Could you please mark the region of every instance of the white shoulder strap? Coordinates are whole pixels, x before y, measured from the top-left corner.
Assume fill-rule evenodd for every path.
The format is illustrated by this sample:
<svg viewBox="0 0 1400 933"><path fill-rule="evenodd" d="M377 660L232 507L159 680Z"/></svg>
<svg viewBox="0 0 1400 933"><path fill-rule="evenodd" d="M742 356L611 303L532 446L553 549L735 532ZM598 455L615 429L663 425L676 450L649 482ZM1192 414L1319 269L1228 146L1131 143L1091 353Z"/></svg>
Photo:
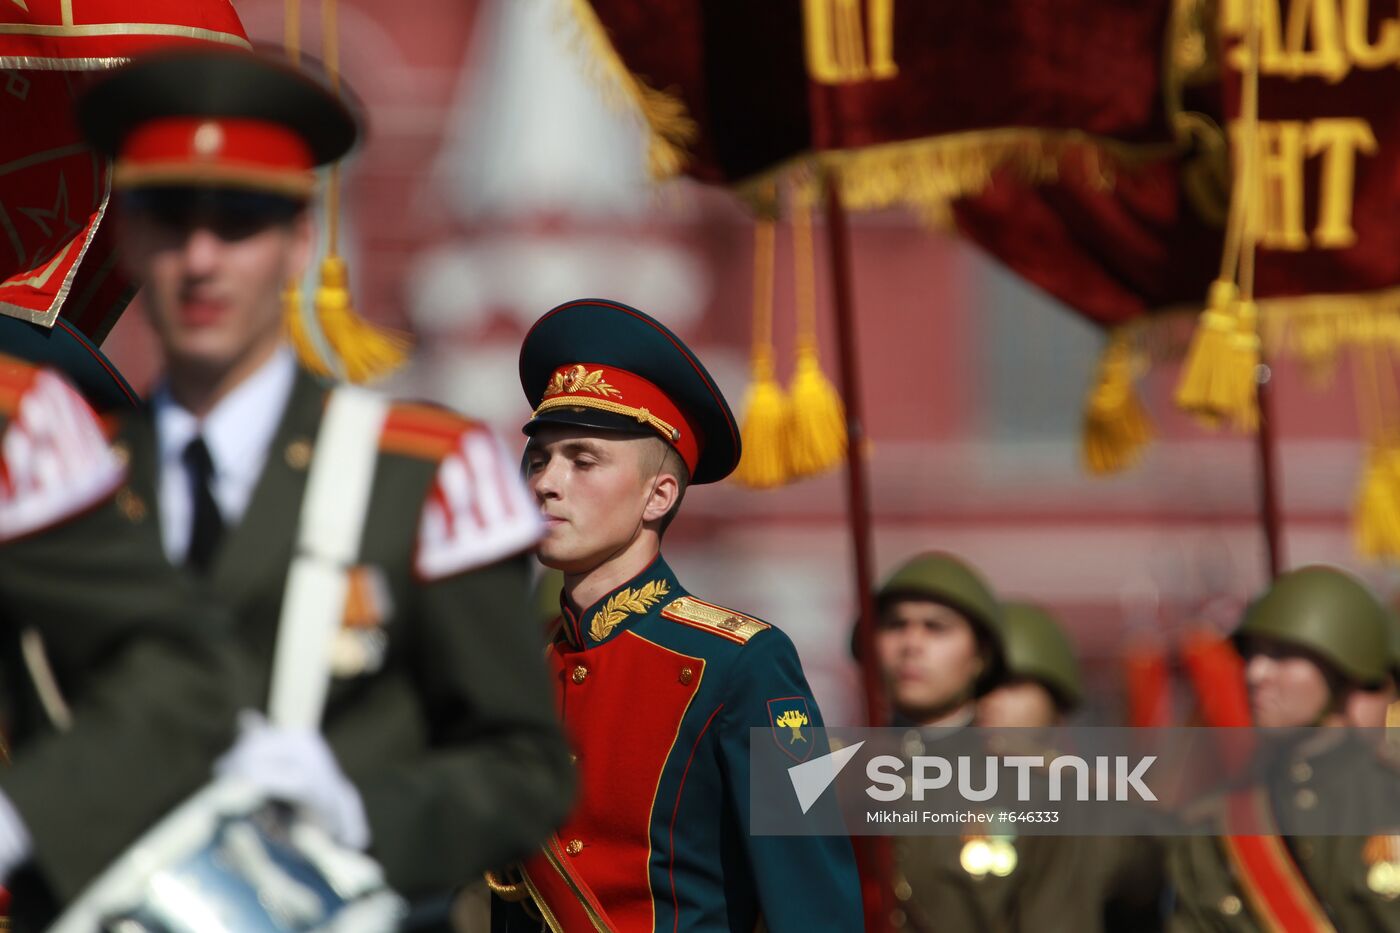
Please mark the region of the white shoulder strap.
<svg viewBox="0 0 1400 933"><path fill-rule="evenodd" d="M329 682L331 645L342 620L349 572L359 552L377 459L379 440L389 406L385 397L355 386L339 386L332 392L317 438L298 527L297 549L287 579L279 625L268 707L269 721L278 726L319 729Z"/></svg>

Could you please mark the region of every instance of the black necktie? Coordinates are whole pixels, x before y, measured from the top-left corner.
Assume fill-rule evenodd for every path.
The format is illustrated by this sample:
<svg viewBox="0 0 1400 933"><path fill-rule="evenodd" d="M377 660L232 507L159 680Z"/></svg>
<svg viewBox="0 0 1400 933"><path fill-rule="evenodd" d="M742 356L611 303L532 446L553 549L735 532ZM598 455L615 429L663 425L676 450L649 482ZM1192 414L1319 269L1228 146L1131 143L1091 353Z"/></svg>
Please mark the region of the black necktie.
<svg viewBox="0 0 1400 933"><path fill-rule="evenodd" d="M185 448L183 460L189 475L192 497L192 517L190 541L186 561L187 565L201 573L207 570L222 538L224 529L223 519L210 488L214 470L210 453L202 437L196 436Z"/></svg>

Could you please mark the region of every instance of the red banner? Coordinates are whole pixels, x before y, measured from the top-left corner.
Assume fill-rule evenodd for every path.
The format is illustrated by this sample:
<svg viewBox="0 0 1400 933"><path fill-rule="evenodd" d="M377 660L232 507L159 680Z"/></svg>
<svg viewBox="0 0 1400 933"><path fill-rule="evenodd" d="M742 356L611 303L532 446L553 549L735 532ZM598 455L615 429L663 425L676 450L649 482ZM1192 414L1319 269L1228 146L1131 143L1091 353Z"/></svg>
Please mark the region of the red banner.
<svg viewBox="0 0 1400 933"><path fill-rule="evenodd" d="M71 0L11 0L0 5L0 125L7 129L0 137L0 313L51 328L60 313L93 341L100 342L135 290L117 268L104 219L111 191L107 162L87 149L72 119L72 102L91 72L118 66L131 56L154 47L190 42L249 46L241 24L228 0L85 0L77 5Z"/></svg>

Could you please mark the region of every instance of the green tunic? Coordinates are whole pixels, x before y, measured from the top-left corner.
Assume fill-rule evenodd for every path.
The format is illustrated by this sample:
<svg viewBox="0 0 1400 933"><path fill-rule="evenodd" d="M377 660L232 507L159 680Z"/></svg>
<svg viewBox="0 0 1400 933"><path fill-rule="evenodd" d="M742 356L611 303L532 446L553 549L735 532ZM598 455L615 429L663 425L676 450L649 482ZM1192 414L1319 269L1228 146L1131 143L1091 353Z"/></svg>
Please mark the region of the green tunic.
<svg viewBox="0 0 1400 933"><path fill-rule="evenodd" d="M441 893L528 852L562 819L572 802L573 776L542 665L543 637L528 613L529 571L524 551L534 543L536 515L503 455L487 451L488 431L447 412L423 406L394 406L385 427L345 623L337 638L335 670L322 727L339 763L362 795L372 832L371 851L396 889L415 899ZM263 472L240 523L227 534L209 572L212 592L235 610L240 634L256 660L261 696L266 697L278 621L310 459L329 388L300 371L269 449ZM120 435L131 456L131 493L148 506L142 525L152 541L158 540L154 422L148 409L126 422Z"/></svg>
<svg viewBox="0 0 1400 933"><path fill-rule="evenodd" d="M33 858L10 878L14 930L38 929L145 830L208 779L211 762L232 740L234 713L252 697L248 668L231 637L230 620L169 566L157 544L130 522L130 498L111 494L125 467L110 452L91 413L72 391L50 374L0 357L0 679L0 697L11 762L0 770L0 791L13 803L33 840Z"/></svg>
<svg viewBox="0 0 1400 933"><path fill-rule="evenodd" d="M1336 931L1400 931L1400 889L1395 883L1400 871L1400 838L1382 833L1373 836L1305 835L1278 838L1313 900ZM1278 771L1277 777L1252 789L1266 794L1279 826L1299 825L1324 802L1349 825L1360 824L1335 808L1362 814L1396 813L1400 802L1400 773L1389 756L1349 745L1319 755L1302 757ZM1257 897L1269 900L1267 890L1248 883L1233 863L1220 837L1195 836L1172 839L1168 866L1175 892L1171 930L1240 933L1269 930L1253 903ZM1218 797L1197 808L1197 818L1221 824L1222 800ZM1394 832L1400 827L1376 827Z"/></svg>

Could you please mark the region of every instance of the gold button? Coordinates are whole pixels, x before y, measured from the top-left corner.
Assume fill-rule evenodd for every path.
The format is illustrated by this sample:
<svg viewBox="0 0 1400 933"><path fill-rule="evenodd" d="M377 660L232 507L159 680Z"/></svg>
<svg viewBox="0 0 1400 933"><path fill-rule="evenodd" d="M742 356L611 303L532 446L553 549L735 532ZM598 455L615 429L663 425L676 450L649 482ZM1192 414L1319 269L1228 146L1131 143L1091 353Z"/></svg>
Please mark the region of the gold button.
<svg viewBox="0 0 1400 933"><path fill-rule="evenodd" d="M689 685L693 679L693 669L686 667L681 669L679 676L679 682L683 685Z"/></svg>
<svg viewBox="0 0 1400 933"><path fill-rule="evenodd" d="M573 856L577 856L582 852L584 845L582 841L578 839L573 839L568 842L565 848L568 855Z"/></svg>
<svg viewBox="0 0 1400 933"><path fill-rule="evenodd" d="M587 677L589 672L587 668L581 664L573 668L571 676L572 681L576 684L583 684Z"/></svg>
<svg viewBox="0 0 1400 933"><path fill-rule="evenodd" d="M890 919L892 926L897 929L903 929L907 924L907 916L904 910L900 909L896 909L892 911Z"/></svg>
<svg viewBox="0 0 1400 933"><path fill-rule="evenodd" d="M1238 915L1241 911L1243 906L1240 898L1234 895L1228 895L1221 899L1219 906L1220 911L1227 916L1233 916Z"/></svg>
<svg viewBox="0 0 1400 933"><path fill-rule="evenodd" d="M1298 791L1294 799L1295 805L1301 810L1309 810L1315 807L1318 801L1316 793L1309 788L1303 788Z"/></svg>
<svg viewBox="0 0 1400 933"><path fill-rule="evenodd" d="M1302 783L1311 779L1313 772L1311 767L1306 761L1301 761L1294 764L1291 769L1291 776L1295 782Z"/></svg>
<svg viewBox="0 0 1400 933"><path fill-rule="evenodd" d="M112 444L110 449L113 456L122 466L126 466L129 462L130 458L130 451L126 444L122 442L116 442Z"/></svg>
<svg viewBox="0 0 1400 933"><path fill-rule="evenodd" d="M570 756L571 764L577 764L578 760L578 756L577 753L571 753Z"/></svg>
<svg viewBox="0 0 1400 933"><path fill-rule="evenodd" d="M115 501L118 509L125 518L134 523L140 522L146 517L147 509L143 499L128 488L123 488L118 493Z"/></svg>
<svg viewBox="0 0 1400 933"><path fill-rule="evenodd" d="M912 895L912 889L908 881L901 877L896 883L894 887L894 894L899 901L908 901Z"/></svg>
<svg viewBox="0 0 1400 933"><path fill-rule="evenodd" d="M293 470L305 470L311 462L313 449L311 443L305 439L298 439L289 443L284 452L285 461Z"/></svg>

